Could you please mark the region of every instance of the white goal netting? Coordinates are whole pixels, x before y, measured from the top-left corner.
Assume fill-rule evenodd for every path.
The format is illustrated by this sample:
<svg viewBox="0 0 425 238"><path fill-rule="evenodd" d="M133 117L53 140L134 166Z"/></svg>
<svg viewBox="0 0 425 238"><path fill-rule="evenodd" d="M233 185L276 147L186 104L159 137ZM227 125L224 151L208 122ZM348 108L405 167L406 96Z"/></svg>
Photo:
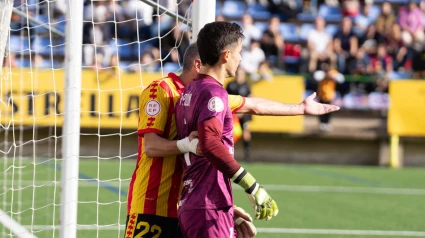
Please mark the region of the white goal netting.
<svg viewBox="0 0 425 238"><path fill-rule="evenodd" d="M175 17L170 17L157 8L149 6L138 0L97 0L84 3L81 111L80 163L77 237L123 237L126 212L127 191L137 155L137 129L139 96L144 86L170 72L176 72L181 68L184 49L189 45L190 32L188 27ZM59 237L62 158L61 150L64 110L65 48L67 42L64 37L65 27L70 20L65 14L70 0L14 0L10 24L0 28L0 35L8 31L4 54L0 50L0 57L4 58L0 87L0 169L0 237L26 237L2 223L2 217L11 218L36 237ZM189 19L191 1L175 0L157 0L152 2ZM0 0L0 7L5 0Z"/></svg>

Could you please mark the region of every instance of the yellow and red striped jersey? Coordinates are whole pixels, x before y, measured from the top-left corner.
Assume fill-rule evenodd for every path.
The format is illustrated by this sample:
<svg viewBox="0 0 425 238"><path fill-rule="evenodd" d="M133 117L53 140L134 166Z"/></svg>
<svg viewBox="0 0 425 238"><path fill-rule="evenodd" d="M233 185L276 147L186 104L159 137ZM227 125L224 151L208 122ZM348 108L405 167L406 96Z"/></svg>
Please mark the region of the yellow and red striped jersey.
<svg viewBox="0 0 425 238"><path fill-rule="evenodd" d="M128 193L127 214L151 214L166 217L177 218L177 204L181 189L182 184L183 168L181 163L175 156L171 156L158 158L147 158L143 147L144 143L144 134L152 132L170 140L176 139L177 133L174 110L175 105L184 89L184 85L175 74L171 73L167 77L153 82L143 91L140 97L138 133L138 155L137 164L132 176ZM229 95L229 105L234 113L243 106L245 101L242 96Z"/></svg>

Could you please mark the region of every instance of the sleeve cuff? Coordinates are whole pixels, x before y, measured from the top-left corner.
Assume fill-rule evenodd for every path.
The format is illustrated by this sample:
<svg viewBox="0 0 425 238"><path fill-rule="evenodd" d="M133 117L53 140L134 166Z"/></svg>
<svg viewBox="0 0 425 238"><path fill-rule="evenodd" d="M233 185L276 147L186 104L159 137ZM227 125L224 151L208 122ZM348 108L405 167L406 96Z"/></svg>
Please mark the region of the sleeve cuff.
<svg viewBox="0 0 425 238"><path fill-rule="evenodd" d="M159 135L163 135L163 131L159 130L160 129L150 128L145 128L147 129L142 129L138 130L137 134L140 136L142 136L146 133L155 133Z"/></svg>
<svg viewBox="0 0 425 238"><path fill-rule="evenodd" d="M242 97L242 103L239 105L241 106L239 106L232 111L232 114L234 114L238 112L245 104L245 100L246 101L245 97Z"/></svg>

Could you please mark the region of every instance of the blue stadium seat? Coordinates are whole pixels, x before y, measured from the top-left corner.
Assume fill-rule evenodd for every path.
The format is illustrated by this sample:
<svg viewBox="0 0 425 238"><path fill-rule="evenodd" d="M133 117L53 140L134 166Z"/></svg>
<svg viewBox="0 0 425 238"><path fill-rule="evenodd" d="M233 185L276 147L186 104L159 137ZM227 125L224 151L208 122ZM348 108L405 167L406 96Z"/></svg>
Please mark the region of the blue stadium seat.
<svg viewBox="0 0 425 238"><path fill-rule="evenodd" d="M339 7L333 7L322 4L319 8L319 10L318 15L324 18L325 20L330 21L341 21L342 19L342 15Z"/></svg>
<svg viewBox="0 0 425 238"><path fill-rule="evenodd" d="M150 50L152 48L152 44L150 42L146 41L142 42L137 42L137 44L134 44L135 50L133 50L133 57L138 58L139 56L141 57L145 52Z"/></svg>
<svg viewBox="0 0 425 238"><path fill-rule="evenodd" d="M271 13L267 10L268 9L261 4L257 3L251 3L253 4L249 4L248 7L247 13L252 16L253 19L258 20L266 20L270 18L271 17Z"/></svg>
<svg viewBox="0 0 425 238"><path fill-rule="evenodd" d="M300 40L297 34L297 27L295 24L289 23L281 23L279 26L279 30L283 37L285 41L294 42L298 41Z"/></svg>
<svg viewBox="0 0 425 238"><path fill-rule="evenodd" d="M180 66L178 64L170 62L168 62L163 64L163 69L164 73L175 72L177 72L180 68Z"/></svg>
<svg viewBox="0 0 425 238"><path fill-rule="evenodd" d="M332 37L338 32L339 28L339 26L330 24L331 25L327 25L325 28L325 31L329 33Z"/></svg>
<svg viewBox="0 0 425 238"><path fill-rule="evenodd" d="M369 10L368 17L367 15L368 19L369 19L373 22L377 21L376 20L379 16L381 12L381 11L380 7L376 5L372 5Z"/></svg>
<svg viewBox="0 0 425 238"><path fill-rule="evenodd" d="M304 21L314 21L316 17L315 15L306 13L301 13L297 14L297 20Z"/></svg>
<svg viewBox="0 0 425 238"><path fill-rule="evenodd" d="M307 40L310 32L311 30L315 29L315 28L314 24L303 24L300 29L300 39L303 40Z"/></svg>
<svg viewBox="0 0 425 238"><path fill-rule="evenodd" d="M20 68L29 68L31 64L30 60L27 58L17 57L16 59L17 67Z"/></svg>
<svg viewBox="0 0 425 238"><path fill-rule="evenodd" d="M53 50L55 55L64 56L65 54L65 42L64 38L59 38L61 39L54 39L53 42Z"/></svg>
<svg viewBox="0 0 425 238"><path fill-rule="evenodd" d="M49 30L48 30L44 27L41 25L37 23L32 23L29 25L35 29L36 33L49 33ZM42 22L44 26L48 26L49 25L49 21L48 16L44 15L39 15L35 17L38 20Z"/></svg>
<svg viewBox="0 0 425 238"><path fill-rule="evenodd" d="M218 16L222 14L222 4L220 2L216 1L216 16Z"/></svg>
<svg viewBox="0 0 425 238"><path fill-rule="evenodd" d="M243 14L244 14L246 9L245 4L243 1L225 1L223 5L223 7L222 12L223 16L231 18L241 18Z"/></svg>
<svg viewBox="0 0 425 238"><path fill-rule="evenodd" d="M264 32L268 27L268 23L264 22L255 22L253 25L257 28L262 32Z"/></svg>
<svg viewBox="0 0 425 238"><path fill-rule="evenodd" d="M14 52L16 53L23 54L28 54L29 52L29 42L28 37L15 36L11 35L10 38L9 45L9 49Z"/></svg>
<svg viewBox="0 0 425 238"><path fill-rule="evenodd" d="M132 55L133 51L132 47L134 46L134 41L133 43L128 40L121 39L117 39L116 43L116 47L113 47L117 50L119 57L124 58L130 58ZM115 42L114 43L115 45Z"/></svg>
<svg viewBox="0 0 425 238"><path fill-rule="evenodd" d="M37 54L46 55L50 55L51 53L51 45L50 38L44 37L38 37L38 36L33 39L32 42L32 46L31 44L32 51L33 51Z"/></svg>

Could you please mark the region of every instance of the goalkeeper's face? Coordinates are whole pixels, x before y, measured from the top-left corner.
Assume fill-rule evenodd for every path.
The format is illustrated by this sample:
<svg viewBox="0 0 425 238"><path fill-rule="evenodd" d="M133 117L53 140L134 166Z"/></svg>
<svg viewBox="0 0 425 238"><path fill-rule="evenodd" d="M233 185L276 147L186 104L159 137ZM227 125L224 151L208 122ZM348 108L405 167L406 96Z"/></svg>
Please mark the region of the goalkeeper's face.
<svg viewBox="0 0 425 238"><path fill-rule="evenodd" d="M233 45L229 51L229 52L227 55L226 70L226 77L234 77L237 69L241 60L242 42L243 41L239 40L238 43Z"/></svg>

